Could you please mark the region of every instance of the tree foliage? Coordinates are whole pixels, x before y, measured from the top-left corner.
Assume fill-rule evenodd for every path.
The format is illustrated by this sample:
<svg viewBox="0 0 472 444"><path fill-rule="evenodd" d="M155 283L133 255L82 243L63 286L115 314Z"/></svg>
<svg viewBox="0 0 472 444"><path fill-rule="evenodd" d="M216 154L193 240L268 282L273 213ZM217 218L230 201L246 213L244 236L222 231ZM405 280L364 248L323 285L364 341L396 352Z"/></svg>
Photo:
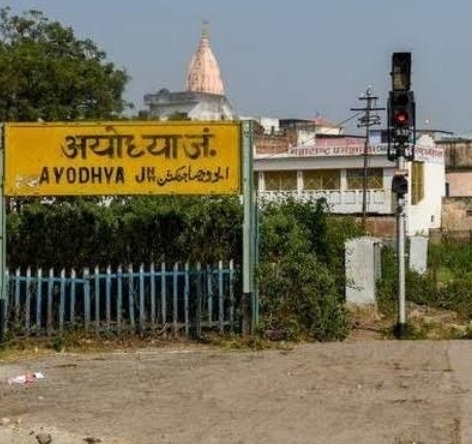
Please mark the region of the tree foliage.
<svg viewBox="0 0 472 444"><path fill-rule="evenodd" d="M167 119L169 121L190 121L191 119L188 115L188 113L182 112L177 111L169 115Z"/></svg>
<svg viewBox="0 0 472 444"><path fill-rule="evenodd" d="M121 112L125 105L122 95L129 77L124 70L116 68L114 64L106 60L106 53L98 48L91 39L78 39L72 28L64 26L56 21L50 21L41 11L31 10L20 15L14 15L9 7L0 9L0 95L0 121L36 121L40 119L45 121L102 118L111 118Z"/></svg>

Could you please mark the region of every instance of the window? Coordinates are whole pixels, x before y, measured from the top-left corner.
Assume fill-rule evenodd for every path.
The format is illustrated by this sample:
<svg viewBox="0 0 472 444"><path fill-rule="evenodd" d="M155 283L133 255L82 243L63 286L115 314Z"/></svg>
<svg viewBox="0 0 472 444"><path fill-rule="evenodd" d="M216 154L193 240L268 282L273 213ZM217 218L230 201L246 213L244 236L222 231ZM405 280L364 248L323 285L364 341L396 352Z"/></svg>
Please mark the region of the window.
<svg viewBox="0 0 472 444"><path fill-rule="evenodd" d="M308 170L303 172L304 190L340 190L340 170Z"/></svg>
<svg viewBox="0 0 472 444"><path fill-rule="evenodd" d="M411 165L411 204L414 205L418 204L424 197L424 163L422 162L413 161Z"/></svg>
<svg viewBox="0 0 472 444"><path fill-rule="evenodd" d="M264 171L265 185L265 191L286 191L297 190L297 171Z"/></svg>
<svg viewBox="0 0 472 444"><path fill-rule="evenodd" d="M389 139L389 137L388 130L382 130L381 133L381 143L384 144L388 143Z"/></svg>
<svg viewBox="0 0 472 444"><path fill-rule="evenodd" d="M363 189L364 169L350 169L346 171L347 175L347 188L350 190L359 189ZM383 189L383 170L380 168L367 168L367 189Z"/></svg>

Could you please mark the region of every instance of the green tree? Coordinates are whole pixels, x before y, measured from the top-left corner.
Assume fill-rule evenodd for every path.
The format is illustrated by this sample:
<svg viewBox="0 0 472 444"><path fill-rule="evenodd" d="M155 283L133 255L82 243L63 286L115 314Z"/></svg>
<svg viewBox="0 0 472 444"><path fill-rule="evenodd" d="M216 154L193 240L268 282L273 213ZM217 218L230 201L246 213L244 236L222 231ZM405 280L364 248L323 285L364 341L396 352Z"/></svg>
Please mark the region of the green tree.
<svg viewBox="0 0 472 444"><path fill-rule="evenodd" d="M31 10L20 15L14 15L9 7L0 8L0 98L0 121L36 121L40 119L46 121L103 118L112 118L120 114L126 105L122 97L124 89L129 78L125 70L116 68L114 64L106 60L106 53L99 49L91 39L78 39L72 28L64 26L56 21L50 21L41 11Z"/></svg>
<svg viewBox="0 0 472 444"><path fill-rule="evenodd" d="M188 113L177 111L168 116L168 120L171 121L190 121L191 119L188 115Z"/></svg>

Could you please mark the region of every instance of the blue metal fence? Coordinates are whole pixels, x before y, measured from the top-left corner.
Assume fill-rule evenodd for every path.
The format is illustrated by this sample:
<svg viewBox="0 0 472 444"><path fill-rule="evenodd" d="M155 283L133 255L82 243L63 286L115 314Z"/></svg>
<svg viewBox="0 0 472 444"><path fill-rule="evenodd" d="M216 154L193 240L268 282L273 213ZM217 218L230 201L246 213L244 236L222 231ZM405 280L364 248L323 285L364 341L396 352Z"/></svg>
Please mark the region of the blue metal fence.
<svg viewBox="0 0 472 444"><path fill-rule="evenodd" d="M19 268L12 273L6 270L7 292L5 315L7 328L18 334L50 334L70 328L112 332L131 331L170 331L174 334L194 335L199 336L205 328L217 329L221 332L235 329L238 322L236 295L236 272L232 260L225 265L221 260L216 268L177 263L170 267L164 263L157 267L153 264L148 267L142 265L136 270L131 266L126 268L120 267L113 271L109 266L105 270L84 268L79 274L74 269L67 273L64 269L57 273L52 269L45 273L40 269L33 272L29 267L24 274Z"/></svg>

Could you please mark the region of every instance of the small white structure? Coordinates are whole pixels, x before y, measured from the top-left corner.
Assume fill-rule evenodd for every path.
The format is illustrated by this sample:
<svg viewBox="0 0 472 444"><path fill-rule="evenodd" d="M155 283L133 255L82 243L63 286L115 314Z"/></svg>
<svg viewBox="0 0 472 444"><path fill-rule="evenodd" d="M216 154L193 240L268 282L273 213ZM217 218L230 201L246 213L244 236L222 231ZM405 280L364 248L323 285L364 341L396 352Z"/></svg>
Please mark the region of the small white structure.
<svg viewBox="0 0 472 444"><path fill-rule="evenodd" d="M410 244L409 249L409 266L410 270L414 271L420 274L424 274L427 270L428 248L428 238L423 236L411 236L409 239Z"/></svg>
<svg viewBox="0 0 472 444"><path fill-rule="evenodd" d="M256 122L260 125L264 132L264 134L271 135L277 134L281 133L280 121L276 118L266 117L262 116L258 117L242 116L238 116L239 120L243 121L247 120L251 120Z"/></svg>
<svg viewBox="0 0 472 444"><path fill-rule="evenodd" d="M380 261L381 247L381 240L373 237L362 237L349 240L346 244L345 250L346 288L346 302L350 304L361 305L376 305L376 281L380 279L381 267Z"/></svg>

